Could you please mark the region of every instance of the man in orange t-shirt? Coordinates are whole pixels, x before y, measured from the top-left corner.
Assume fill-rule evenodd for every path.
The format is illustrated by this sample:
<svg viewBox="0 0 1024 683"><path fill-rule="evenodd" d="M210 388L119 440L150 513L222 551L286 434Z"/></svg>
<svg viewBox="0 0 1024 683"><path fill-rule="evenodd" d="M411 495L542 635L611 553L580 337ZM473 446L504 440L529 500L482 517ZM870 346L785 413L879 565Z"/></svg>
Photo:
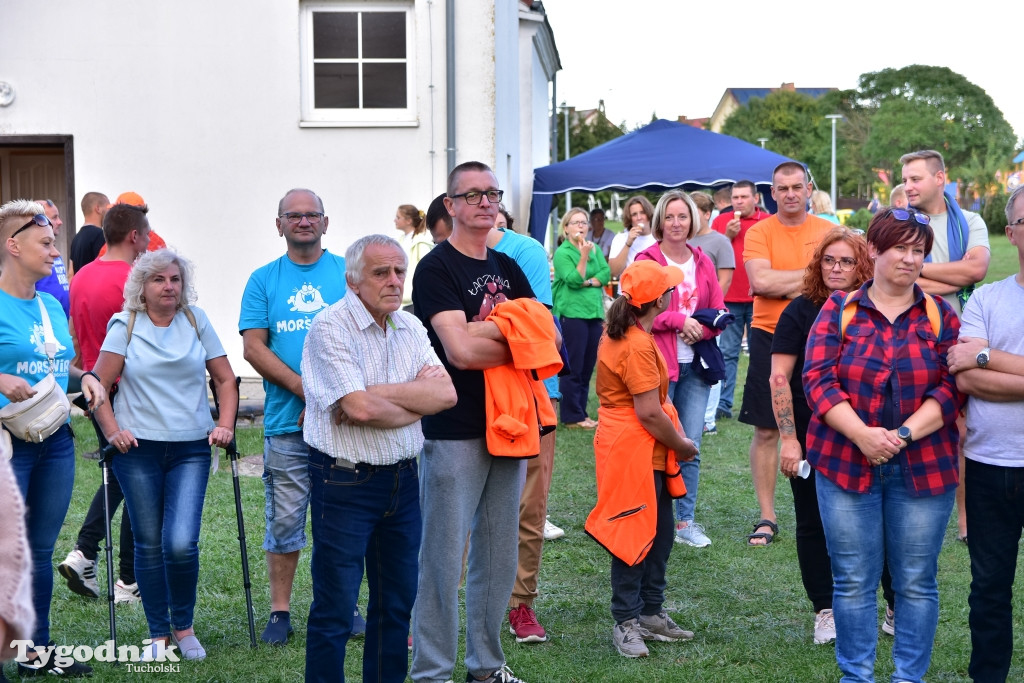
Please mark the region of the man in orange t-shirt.
<svg viewBox="0 0 1024 683"><path fill-rule="evenodd" d="M805 269L822 237L835 226L828 221L808 214L807 206L813 187L803 166L796 162L784 162L773 171L772 195L778 205L778 213L752 226L746 235L743 259L754 298L753 316L748 343L750 359L739 421L754 426L755 432L750 451L752 476L761 516L748 540L749 545L768 545L777 529L774 502L775 488L779 464L778 447L780 438L772 406L769 383L772 339L778 319L790 300L801 292Z"/></svg>

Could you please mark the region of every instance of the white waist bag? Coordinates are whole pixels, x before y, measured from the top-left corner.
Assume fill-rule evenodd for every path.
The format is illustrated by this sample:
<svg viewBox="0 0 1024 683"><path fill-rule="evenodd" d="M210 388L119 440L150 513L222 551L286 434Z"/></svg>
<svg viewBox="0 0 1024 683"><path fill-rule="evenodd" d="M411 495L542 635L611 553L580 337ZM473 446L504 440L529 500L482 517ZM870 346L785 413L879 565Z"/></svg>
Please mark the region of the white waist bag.
<svg viewBox="0 0 1024 683"><path fill-rule="evenodd" d="M0 411L0 420L5 428L14 436L24 441L39 443L54 433L67 421L70 414L70 403L66 395L57 382L54 375L57 342L46 310L41 298L37 293L36 298L39 304L44 332L45 350L50 363L48 375L34 386L35 395L24 401L9 404Z"/></svg>

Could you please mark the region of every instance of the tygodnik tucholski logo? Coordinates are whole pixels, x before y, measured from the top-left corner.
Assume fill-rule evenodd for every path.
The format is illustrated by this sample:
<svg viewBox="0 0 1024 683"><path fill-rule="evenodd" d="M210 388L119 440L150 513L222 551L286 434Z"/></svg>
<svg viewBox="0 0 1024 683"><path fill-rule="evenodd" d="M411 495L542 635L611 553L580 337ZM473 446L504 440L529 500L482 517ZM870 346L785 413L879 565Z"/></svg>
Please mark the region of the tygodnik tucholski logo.
<svg viewBox="0 0 1024 683"><path fill-rule="evenodd" d="M180 672L180 658L175 645L169 645L160 640L143 639L141 648L135 645L120 645L115 648L114 641L108 640L96 647L85 645L69 645L35 646L32 640L13 640L10 645L16 649L15 660L23 665L43 668L51 663L58 668L67 667L75 662L88 663L97 661L122 663L130 672ZM34 651L39 657L29 660L28 651Z"/></svg>

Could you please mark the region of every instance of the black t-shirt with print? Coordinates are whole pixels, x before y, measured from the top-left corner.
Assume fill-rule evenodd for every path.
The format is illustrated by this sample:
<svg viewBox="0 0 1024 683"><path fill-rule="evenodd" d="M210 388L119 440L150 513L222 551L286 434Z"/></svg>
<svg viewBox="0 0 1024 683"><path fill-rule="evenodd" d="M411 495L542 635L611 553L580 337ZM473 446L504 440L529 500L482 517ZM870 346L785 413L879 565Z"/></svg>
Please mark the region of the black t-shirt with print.
<svg viewBox="0 0 1024 683"><path fill-rule="evenodd" d="M487 259L482 260L465 256L446 241L438 245L420 261L416 268L413 281L413 308L426 327L431 344L451 376L459 399L455 407L432 416L424 416L421 423L425 439L462 440L485 437L485 388L482 370L460 370L451 365L430 321L433 316L443 311L460 310L465 312L467 322L483 321L499 302L521 298L534 298L534 293L525 275L515 261L506 255L487 248Z"/></svg>

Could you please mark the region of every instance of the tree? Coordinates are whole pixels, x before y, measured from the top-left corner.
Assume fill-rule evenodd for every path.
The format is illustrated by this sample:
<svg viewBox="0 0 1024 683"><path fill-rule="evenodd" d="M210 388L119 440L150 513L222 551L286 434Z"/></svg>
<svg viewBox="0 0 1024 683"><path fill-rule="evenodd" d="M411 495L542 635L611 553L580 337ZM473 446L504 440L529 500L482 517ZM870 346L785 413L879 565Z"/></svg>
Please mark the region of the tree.
<svg viewBox="0 0 1024 683"><path fill-rule="evenodd" d="M767 147L777 153L807 164L821 189L830 189L831 141L831 122L826 119L820 103L806 94L780 90L769 94L764 98L753 98L746 105L735 112L725 121L722 133L756 144L758 138L769 138Z"/></svg>
<svg viewBox="0 0 1024 683"><path fill-rule="evenodd" d="M587 120L583 119L575 109L568 112L570 125L569 142L570 157L574 157L620 136L625 133L625 124L614 125L605 115L604 101L600 100L596 114ZM557 161L565 161L565 122L566 110L562 109L557 116L558 130L558 142L555 156ZM610 204L610 193L604 192L596 194L604 207ZM564 204L564 199L560 198L558 201ZM573 203L583 205L578 200ZM572 207L563 207L563 211Z"/></svg>
<svg viewBox="0 0 1024 683"><path fill-rule="evenodd" d="M989 95L981 88L946 67L914 65L898 69L888 69L861 75L859 83L860 96L866 107L875 111L868 146L872 160L883 168L894 167L902 154L921 149L935 149L942 152L948 168L955 172L961 167L970 164L972 154L979 153L1002 159L1008 164L1017 142L1013 131Z"/></svg>

